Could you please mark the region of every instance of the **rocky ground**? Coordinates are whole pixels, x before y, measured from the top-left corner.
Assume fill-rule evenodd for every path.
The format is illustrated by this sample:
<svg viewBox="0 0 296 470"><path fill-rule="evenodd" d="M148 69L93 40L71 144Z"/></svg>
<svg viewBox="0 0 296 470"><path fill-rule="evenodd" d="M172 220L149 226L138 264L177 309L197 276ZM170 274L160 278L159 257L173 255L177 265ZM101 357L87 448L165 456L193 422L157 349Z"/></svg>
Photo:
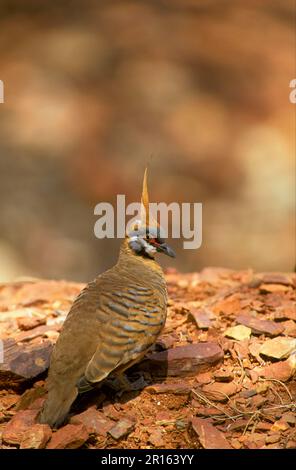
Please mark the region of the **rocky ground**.
<svg viewBox="0 0 296 470"><path fill-rule="evenodd" d="M68 424L54 432L46 425L35 424L35 419L45 398L44 385L51 352L71 303L84 285L60 281L29 280L0 285L0 336L3 340L4 362L0 363L0 448L174 448L251 448L296 448L296 380L296 343L295 274L240 272L217 268L207 268L199 273L183 274L170 270L166 274L169 293L169 308L165 329L154 348L139 365L128 372L130 381L144 379L147 385L142 390L118 394L104 385L99 389L79 397L72 409Z"/></svg>

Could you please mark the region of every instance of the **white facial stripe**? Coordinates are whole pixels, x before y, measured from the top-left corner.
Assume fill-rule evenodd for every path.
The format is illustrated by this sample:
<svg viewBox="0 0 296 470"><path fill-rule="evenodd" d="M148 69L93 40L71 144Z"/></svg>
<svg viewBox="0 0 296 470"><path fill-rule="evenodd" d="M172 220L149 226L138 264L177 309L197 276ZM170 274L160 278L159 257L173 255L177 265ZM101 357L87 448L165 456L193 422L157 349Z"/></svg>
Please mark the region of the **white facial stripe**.
<svg viewBox="0 0 296 470"><path fill-rule="evenodd" d="M155 252L157 251L155 247L151 245L147 242L145 241L147 240L142 239L143 241L143 245L146 252L147 253L149 254L153 253L157 253Z"/></svg>
<svg viewBox="0 0 296 470"><path fill-rule="evenodd" d="M143 238L139 236L133 236L129 238L129 243L135 243L135 242L144 249L145 253L149 255L149 256L157 252L156 247L155 247L151 245ZM134 248L135 251L138 251L137 247L136 249Z"/></svg>

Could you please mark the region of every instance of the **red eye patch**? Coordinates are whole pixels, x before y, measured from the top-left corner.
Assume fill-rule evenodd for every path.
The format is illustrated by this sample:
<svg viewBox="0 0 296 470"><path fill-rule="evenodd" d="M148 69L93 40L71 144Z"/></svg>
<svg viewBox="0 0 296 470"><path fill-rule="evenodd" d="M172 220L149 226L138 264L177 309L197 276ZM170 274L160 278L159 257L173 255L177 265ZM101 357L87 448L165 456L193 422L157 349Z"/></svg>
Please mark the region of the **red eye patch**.
<svg viewBox="0 0 296 470"><path fill-rule="evenodd" d="M149 239L149 243L153 245L159 245L159 244L155 238L151 238L153 239Z"/></svg>

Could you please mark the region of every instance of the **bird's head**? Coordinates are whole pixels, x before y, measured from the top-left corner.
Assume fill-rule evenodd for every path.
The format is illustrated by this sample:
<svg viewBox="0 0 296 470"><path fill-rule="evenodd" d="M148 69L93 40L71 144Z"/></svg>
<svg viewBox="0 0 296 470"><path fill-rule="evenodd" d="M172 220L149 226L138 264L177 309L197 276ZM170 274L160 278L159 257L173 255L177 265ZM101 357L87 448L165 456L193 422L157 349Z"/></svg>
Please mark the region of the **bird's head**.
<svg viewBox="0 0 296 470"><path fill-rule="evenodd" d="M161 236L161 228L155 219L151 215L149 211L149 201L147 183L147 168L144 174L143 187L141 201L141 220L136 221L127 233L127 242L130 249L137 255L148 257L153 259L157 253L162 253L172 257L176 256L173 250L165 241Z"/></svg>
<svg viewBox="0 0 296 470"><path fill-rule="evenodd" d="M154 258L155 254L162 253L172 257L176 256L173 250L165 241L160 235L160 231L154 227L150 227L146 229L146 226L142 226L136 224L128 234L127 237L128 244L129 246L135 254L145 256L150 258Z"/></svg>

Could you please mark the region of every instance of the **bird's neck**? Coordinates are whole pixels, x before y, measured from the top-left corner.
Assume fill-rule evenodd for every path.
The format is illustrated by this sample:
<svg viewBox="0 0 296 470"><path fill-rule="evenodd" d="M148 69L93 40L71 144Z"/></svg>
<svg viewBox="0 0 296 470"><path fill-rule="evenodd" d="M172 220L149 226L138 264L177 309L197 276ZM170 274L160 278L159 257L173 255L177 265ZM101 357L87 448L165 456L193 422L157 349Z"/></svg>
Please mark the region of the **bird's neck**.
<svg viewBox="0 0 296 470"><path fill-rule="evenodd" d="M162 269L158 263L154 259L135 254L128 244L126 238L121 244L119 256L118 260L117 265L121 266L126 264L128 260L130 266L134 266L135 270L140 267L143 267L152 274L152 273L158 276L163 277L163 273Z"/></svg>

